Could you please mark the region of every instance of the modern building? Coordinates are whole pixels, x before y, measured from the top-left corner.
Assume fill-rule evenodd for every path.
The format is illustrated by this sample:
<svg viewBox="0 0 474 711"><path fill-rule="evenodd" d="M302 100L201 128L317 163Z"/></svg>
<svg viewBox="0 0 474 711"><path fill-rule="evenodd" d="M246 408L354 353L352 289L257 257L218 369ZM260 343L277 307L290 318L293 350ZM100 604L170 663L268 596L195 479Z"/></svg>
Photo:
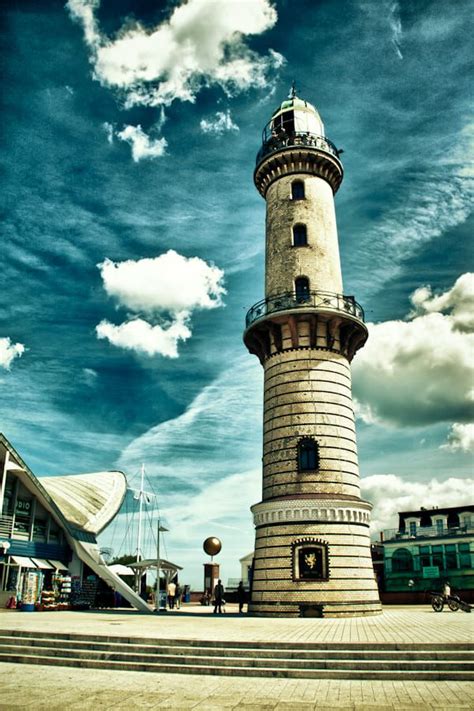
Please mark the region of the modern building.
<svg viewBox="0 0 474 711"><path fill-rule="evenodd" d="M53 600L52 593L56 590L55 601L66 607L74 596L84 599L93 593L98 578L117 591L133 606L142 611L150 612L150 607L115 573L109 569L101 555L97 542L97 535L106 527L119 511L126 492L126 480L123 472L111 471L77 475L37 478L6 438L0 434L0 607L20 601L24 609L33 609L37 606L50 607Z"/></svg>
<svg viewBox="0 0 474 711"><path fill-rule="evenodd" d="M383 534L384 564L384 602L425 601L427 591L440 590L445 581L449 580L452 590L468 602L474 602L474 504L464 506L428 509L424 508L414 511L399 512L399 529L386 530Z"/></svg>
<svg viewBox="0 0 474 711"><path fill-rule="evenodd" d="M264 369L264 433L262 501L252 507L256 536L252 597L249 610L256 615L307 616L340 616L378 614L381 609L371 558L369 528L371 505L360 497L359 473L351 385L350 361L367 338L363 309L352 296L343 295L334 199L344 175L339 152L326 136L320 115L313 105L297 97L293 89L289 98L277 108L265 129L254 175L255 186L266 201L266 243L265 298L247 312L244 341L249 351L258 357Z"/></svg>

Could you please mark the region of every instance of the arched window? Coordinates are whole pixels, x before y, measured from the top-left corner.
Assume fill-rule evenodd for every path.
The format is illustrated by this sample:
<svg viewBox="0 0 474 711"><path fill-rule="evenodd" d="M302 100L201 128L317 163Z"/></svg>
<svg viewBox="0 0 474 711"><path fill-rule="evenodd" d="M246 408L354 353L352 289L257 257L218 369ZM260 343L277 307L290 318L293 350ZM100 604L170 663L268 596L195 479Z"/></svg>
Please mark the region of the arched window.
<svg viewBox="0 0 474 711"><path fill-rule="evenodd" d="M291 195L293 200L301 200L305 199L305 190L303 181L298 180L291 183Z"/></svg>
<svg viewBox="0 0 474 711"><path fill-rule="evenodd" d="M307 232L306 225L302 224L296 224L293 228L293 244L295 247L306 246L307 244Z"/></svg>
<svg viewBox="0 0 474 711"><path fill-rule="evenodd" d="M298 444L298 471L313 471L319 469L319 447L317 442L310 438L303 438Z"/></svg>
<svg viewBox="0 0 474 711"><path fill-rule="evenodd" d="M296 299L299 303L303 303L309 300L310 294L310 288L309 281L307 277L299 277L295 279L295 289Z"/></svg>
<svg viewBox="0 0 474 711"><path fill-rule="evenodd" d="M408 572L413 571L413 559L412 555L410 551L406 549L397 549L394 553L392 557L392 572Z"/></svg>

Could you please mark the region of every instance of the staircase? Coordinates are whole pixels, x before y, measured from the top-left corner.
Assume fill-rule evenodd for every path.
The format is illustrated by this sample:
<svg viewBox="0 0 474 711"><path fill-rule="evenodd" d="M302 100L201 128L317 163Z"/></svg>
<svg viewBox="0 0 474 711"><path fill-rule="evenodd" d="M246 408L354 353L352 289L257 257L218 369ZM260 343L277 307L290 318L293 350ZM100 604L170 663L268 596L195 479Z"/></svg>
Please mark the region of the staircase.
<svg viewBox="0 0 474 711"><path fill-rule="evenodd" d="M470 645L457 643L395 644L391 643L369 644L336 643L332 644L284 643L279 647L274 643L248 642L221 642L190 640L159 640L147 638L111 637L77 634L53 633L49 634L30 631L0 631L0 661L18 663L168 673L199 674L316 679L350 679L457 680L461 681L474 680L474 651Z"/></svg>

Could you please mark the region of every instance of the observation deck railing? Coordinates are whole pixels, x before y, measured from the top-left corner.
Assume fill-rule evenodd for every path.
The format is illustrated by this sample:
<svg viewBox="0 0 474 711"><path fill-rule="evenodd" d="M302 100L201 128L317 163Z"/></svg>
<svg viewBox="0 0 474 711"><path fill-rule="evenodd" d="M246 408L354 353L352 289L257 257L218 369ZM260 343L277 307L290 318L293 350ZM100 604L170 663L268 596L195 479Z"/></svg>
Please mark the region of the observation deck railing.
<svg viewBox="0 0 474 711"><path fill-rule="evenodd" d="M262 146L257 155L256 162L257 166L267 155L283 149L287 147L308 147L317 149L331 154L338 158L341 153L329 139L323 136L304 131L285 130L285 128L277 129L272 128L271 122L263 129L262 142Z"/></svg>
<svg viewBox="0 0 474 711"><path fill-rule="evenodd" d="M300 310L308 309L339 312L345 315L349 315L363 322L364 320L364 312L362 306L356 302L353 296L346 296L335 293L320 291L311 291L306 294L297 294L294 292L288 292L274 296L269 297L258 302L251 307L246 315L246 328L259 319L269 314L277 312L297 309Z"/></svg>

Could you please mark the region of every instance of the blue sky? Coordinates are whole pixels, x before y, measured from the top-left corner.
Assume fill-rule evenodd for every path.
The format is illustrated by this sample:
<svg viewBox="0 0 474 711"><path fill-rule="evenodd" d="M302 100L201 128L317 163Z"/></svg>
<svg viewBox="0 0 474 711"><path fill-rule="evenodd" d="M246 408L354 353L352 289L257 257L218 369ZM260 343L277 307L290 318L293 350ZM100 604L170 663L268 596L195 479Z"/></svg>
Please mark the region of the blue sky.
<svg viewBox="0 0 474 711"><path fill-rule="evenodd" d="M319 107L329 139L344 149L345 178L336 200L345 294L355 294L371 324L369 344L354 359L354 392L357 402L359 454L365 495L374 503L374 529L393 526L397 509L468 501L472 466L472 276L472 91L469 71L471 2L352 0L289 3L260 0L165 2L118 0L53 2L10 2L3 11L2 194L3 288L0 293L0 426L38 476L121 468L133 479L143 461L170 531L166 537L169 557L185 566L185 579L200 586L203 538L213 534L223 539L222 578L238 576L237 559L251 550L254 536L248 507L260 499L262 372L257 360L246 353L241 338L246 310L263 296L264 203L252 184L252 173L262 129L295 79L299 94ZM119 551L124 514L103 540Z"/></svg>

